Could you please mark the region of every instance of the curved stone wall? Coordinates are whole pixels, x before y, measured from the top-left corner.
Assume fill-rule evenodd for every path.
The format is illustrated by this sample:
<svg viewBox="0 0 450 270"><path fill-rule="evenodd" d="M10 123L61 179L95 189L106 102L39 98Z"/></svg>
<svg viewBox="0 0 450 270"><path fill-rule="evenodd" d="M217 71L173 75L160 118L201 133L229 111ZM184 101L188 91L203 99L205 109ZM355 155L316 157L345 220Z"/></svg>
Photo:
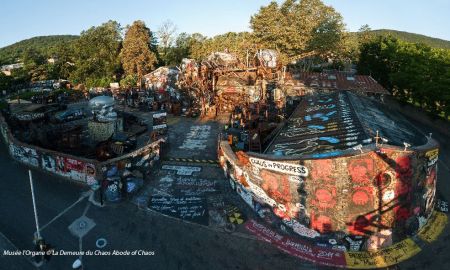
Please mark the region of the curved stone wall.
<svg viewBox="0 0 450 270"><path fill-rule="evenodd" d="M283 159L267 155L240 152L234 153L226 142L221 142L219 153L220 162L232 185L250 207L270 223L293 232L303 237L310 238L325 245L348 250L375 250L389 246L414 234L425 225L433 210L435 198L438 145L433 139L425 146L405 151L399 147L385 146L377 148L373 145L360 151L352 151L343 156L326 157L319 159Z"/></svg>
<svg viewBox="0 0 450 270"><path fill-rule="evenodd" d="M100 183L101 180L105 178L106 171L113 166L118 167L126 167L132 170L137 170L144 174L149 168L153 166L154 162L159 159L160 143L165 141L161 139L154 142L132 152L104 162L100 162L93 159L88 159L42 148L20 142L12 135L8 126L2 115L0 115L0 132L12 158L24 164L65 178L74 181L92 186Z"/></svg>

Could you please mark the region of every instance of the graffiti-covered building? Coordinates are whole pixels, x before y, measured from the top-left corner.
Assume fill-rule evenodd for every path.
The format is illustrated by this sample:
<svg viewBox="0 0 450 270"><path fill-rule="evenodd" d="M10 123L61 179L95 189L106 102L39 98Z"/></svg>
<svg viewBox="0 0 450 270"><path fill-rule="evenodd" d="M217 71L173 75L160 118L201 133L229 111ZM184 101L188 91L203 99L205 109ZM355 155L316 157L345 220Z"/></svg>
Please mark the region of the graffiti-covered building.
<svg viewBox="0 0 450 270"><path fill-rule="evenodd" d="M289 230L296 235L340 249L353 250L376 250L396 243L415 233L425 225L432 212L435 199L438 146L436 141L423 135L403 118L373 99L347 91L332 91L328 93L306 95L288 119L281 123L260 153L241 150L249 148L234 146L234 140L220 141L220 164L229 178L232 186L242 198L258 215L277 227Z"/></svg>

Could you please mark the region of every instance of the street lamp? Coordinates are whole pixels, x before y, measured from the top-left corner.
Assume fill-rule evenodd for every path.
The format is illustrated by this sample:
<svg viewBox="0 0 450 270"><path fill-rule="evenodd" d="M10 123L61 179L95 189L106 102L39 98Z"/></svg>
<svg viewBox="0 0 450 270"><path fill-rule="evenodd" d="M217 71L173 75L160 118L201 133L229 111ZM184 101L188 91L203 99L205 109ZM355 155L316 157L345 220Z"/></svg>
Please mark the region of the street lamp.
<svg viewBox="0 0 450 270"><path fill-rule="evenodd" d="M53 252L53 249L49 244L45 243L44 239L41 237L40 232L38 217L35 199L33 182L31 170L29 170L29 176L31 192L33 205L34 214L36 226L36 233L37 239L35 239L36 251L40 251L45 253L41 256L40 255L41 260L36 262L38 263L34 266L40 267L44 262L44 260L49 261L51 256ZM38 260L38 257L34 258Z"/></svg>
<svg viewBox="0 0 450 270"><path fill-rule="evenodd" d="M40 233L38 218L37 212L35 199L33 182L31 170L29 170L29 176L31 191L33 206L35 221L36 225L37 241L41 240L42 239Z"/></svg>

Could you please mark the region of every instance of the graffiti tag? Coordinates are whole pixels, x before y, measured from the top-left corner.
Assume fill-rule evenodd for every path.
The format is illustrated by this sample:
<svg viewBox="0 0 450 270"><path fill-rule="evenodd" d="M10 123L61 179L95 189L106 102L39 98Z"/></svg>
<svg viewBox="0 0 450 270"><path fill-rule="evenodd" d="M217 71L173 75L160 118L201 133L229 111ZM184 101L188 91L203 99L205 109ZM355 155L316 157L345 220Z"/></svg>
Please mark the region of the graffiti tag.
<svg viewBox="0 0 450 270"><path fill-rule="evenodd" d="M304 166L295 164L278 162L276 161L265 160L251 157L250 162L255 166L259 168L290 174L292 175L303 176L305 177L308 176L308 169Z"/></svg>

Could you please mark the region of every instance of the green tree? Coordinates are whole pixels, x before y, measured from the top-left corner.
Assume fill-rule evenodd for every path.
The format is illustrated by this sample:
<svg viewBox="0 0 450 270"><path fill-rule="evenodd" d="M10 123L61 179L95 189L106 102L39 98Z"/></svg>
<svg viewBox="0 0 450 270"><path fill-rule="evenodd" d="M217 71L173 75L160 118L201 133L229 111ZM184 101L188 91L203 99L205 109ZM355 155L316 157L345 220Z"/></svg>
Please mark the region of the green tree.
<svg viewBox="0 0 450 270"><path fill-rule="evenodd" d="M10 90L12 83L12 79L11 77L6 75L2 72L0 72L0 91L6 90Z"/></svg>
<svg viewBox="0 0 450 270"><path fill-rule="evenodd" d="M172 21L168 20L167 20L162 23L157 32L157 35L159 39L159 45L158 50L161 57L161 59L164 65L168 65L171 59L169 58L171 57L170 52L172 51L174 42L175 42L176 36L177 27L176 26Z"/></svg>
<svg viewBox="0 0 450 270"><path fill-rule="evenodd" d="M174 45L168 49L165 58L165 64L175 66L180 64L183 58L193 58L193 52L196 48L200 48L201 44L207 38L197 33L190 35L184 32L179 34L175 40Z"/></svg>
<svg viewBox="0 0 450 270"><path fill-rule="evenodd" d="M201 36L192 37L191 44L191 56L199 61L205 58L213 52L222 51L222 52L226 50L231 53L235 54L240 59L245 60L248 54L250 58L256 53L257 47L254 41L252 33L246 32L229 32L224 34L215 36L207 39Z"/></svg>
<svg viewBox="0 0 450 270"><path fill-rule="evenodd" d="M148 29L143 21L135 21L132 25L128 27L125 36L122 49L120 55L121 61L126 75L136 76L139 82L141 82L144 75L153 69L157 62L157 57L152 47L153 35L149 28Z"/></svg>
<svg viewBox="0 0 450 270"><path fill-rule="evenodd" d="M95 82L99 79L104 79L109 81L113 81L121 75L121 66L119 56L122 38L120 24L114 21L109 21L99 26L94 27L82 32L79 39L76 40L74 44L74 50L75 70L70 74L70 78L76 83L89 82Z"/></svg>
<svg viewBox="0 0 450 270"><path fill-rule="evenodd" d="M135 75L128 75L120 81L120 86L123 87L129 88L134 87L137 85L138 79Z"/></svg>
<svg viewBox="0 0 450 270"><path fill-rule="evenodd" d="M17 69L13 69L11 72L12 84L13 86L22 85L28 83L30 80L30 74L23 68L19 68Z"/></svg>
<svg viewBox="0 0 450 270"><path fill-rule="evenodd" d="M358 64L358 71L363 74L371 75L386 88L391 91L395 98L402 102L407 102L419 106L435 115L440 115L447 118L449 115L450 89L448 86L450 83L450 50L442 49L435 49L423 44L417 43L408 43L389 36L385 37L380 36L362 44L360 50L361 52Z"/></svg>
<svg viewBox="0 0 450 270"><path fill-rule="evenodd" d="M72 42L63 42L63 43L56 45L52 53L53 57L55 57L56 61L53 65L53 70L55 79L65 79L69 78L71 73L75 70L74 61L74 47Z"/></svg>
<svg viewBox="0 0 450 270"><path fill-rule="evenodd" d="M24 52L22 56L22 60L24 64L24 68L25 70L30 76L31 81L36 81L43 80L47 79L48 75L48 71L46 65L45 67L46 62L46 58L42 53L37 50L33 48L29 48Z"/></svg>
<svg viewBox="0 0 450 270"><path fill-rule="evenodd" d="M357 33L358 41L361 45L362 44L369 42L373 37L372 30L368 24L365 24L360 27Z"/></svg>
<svg viewBox="0 0 450 270"><path fill-rule="evenodd" d="M250 22L256 41L262 46L266 48L276 49L285 56L285 61L293 60L313 51L322 56L329 56L342 44L341 41L344 30L344 25L342 16L331 7L326 5L320 0L287 0L280 6L274 1L267 6L261 7L258 13L252 16Z"/></svg>

